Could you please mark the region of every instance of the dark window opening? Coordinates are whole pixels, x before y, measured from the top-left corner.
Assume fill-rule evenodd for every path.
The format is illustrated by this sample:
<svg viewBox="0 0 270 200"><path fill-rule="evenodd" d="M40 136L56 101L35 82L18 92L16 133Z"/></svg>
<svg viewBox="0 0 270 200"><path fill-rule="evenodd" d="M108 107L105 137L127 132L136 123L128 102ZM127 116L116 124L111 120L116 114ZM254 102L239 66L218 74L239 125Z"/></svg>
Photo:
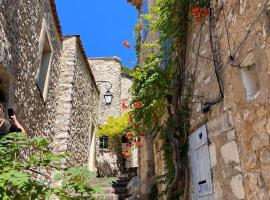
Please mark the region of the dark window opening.
<svg viewBox="0 0 270 200"><path fill-rule="evenodd" d="M103 137L99 137L99 148L104 149L108 148L109 145L108 142L109 141L108 136L101 136Z"/></svg>

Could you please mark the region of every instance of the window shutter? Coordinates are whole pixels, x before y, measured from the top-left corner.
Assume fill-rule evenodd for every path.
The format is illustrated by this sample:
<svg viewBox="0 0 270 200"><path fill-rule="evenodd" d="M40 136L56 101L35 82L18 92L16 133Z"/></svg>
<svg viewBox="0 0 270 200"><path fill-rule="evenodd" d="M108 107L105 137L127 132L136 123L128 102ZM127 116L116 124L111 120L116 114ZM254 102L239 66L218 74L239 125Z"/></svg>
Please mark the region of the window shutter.
<svg viewBox="0 0 270 200"><path fill-rule="evenodd" d="M190 137L189 140L189 150L192 169L192 199L195 200L210 200L214 199L213 188L211 178L211 172L210 157L208 145L208 139L206 127L205 125L196 130Z"/></svg>

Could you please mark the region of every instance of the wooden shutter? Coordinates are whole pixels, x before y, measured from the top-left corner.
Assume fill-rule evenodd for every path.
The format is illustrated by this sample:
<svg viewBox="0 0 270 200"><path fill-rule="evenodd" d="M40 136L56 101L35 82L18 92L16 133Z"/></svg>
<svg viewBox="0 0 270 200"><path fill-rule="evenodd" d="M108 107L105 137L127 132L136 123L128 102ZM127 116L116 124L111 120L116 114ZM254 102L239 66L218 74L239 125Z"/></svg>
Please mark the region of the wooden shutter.
<svg viewBox="0 0 270 200"><path fill-rule="evenodd" d="M201 127L192 134L189 139L189 151L192 169L192 199L195 200L212 200L214 199L212 182L211 179L211 172L210 157L208 145L208 139L206 127L204 124L202 127Z"/></svg>

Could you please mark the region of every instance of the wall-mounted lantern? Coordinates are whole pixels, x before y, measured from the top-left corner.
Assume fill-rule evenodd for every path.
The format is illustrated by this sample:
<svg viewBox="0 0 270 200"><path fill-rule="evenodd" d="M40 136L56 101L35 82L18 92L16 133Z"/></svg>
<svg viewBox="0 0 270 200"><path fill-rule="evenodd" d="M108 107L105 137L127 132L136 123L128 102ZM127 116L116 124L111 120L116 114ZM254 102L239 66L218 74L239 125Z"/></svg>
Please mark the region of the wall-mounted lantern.
<svg viewBox="0 0 270 200"><path fill-rule="evenodd" d="M108 91L104 94L104 98L106 106L110 106L112 102L113 96L113 95L110 91L110 90L112 87L112 85L110 81L96 81L97 85L101 84L102 83L106 84L105 87L107 90Z"/></svg>
<svg viewBox="0 0 270 200"><path fill-rule="evenodd" d="M113 97L112 93L108 90L107 91L104 95L104 97L106 105L109 105L107 106L111 105Z"/></svg>

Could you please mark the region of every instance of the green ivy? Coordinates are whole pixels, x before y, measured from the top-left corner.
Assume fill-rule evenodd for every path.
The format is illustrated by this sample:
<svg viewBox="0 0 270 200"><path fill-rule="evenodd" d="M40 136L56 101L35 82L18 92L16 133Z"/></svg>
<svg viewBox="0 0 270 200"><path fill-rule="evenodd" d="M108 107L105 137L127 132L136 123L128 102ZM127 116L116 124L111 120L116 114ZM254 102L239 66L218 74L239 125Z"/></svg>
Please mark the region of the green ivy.
<svg viewBox="0 0 270 200"><path fill-rule="evenodd" d="M183 90L183 88L177 88L177 81L181 81L181 71L185 66L185 62L187 42L187 24L189 20L189 12L190 0L157 0L150 14L142 15L143 18L148 20L148 26L143 28L148 28L150 37L156 40L151 43L146 43L140 44L139 54L140 64L133 73L134 81L132 89L133 102L140 101L144 104L142 107L133 110L133 114L136 124L140 124L143 131L156 135L161 135L161 139L163 139L165 143L163 147L167 173L162 176L161 182L166 183L167 188L164 192L169 200L179 199L182 194L184 189L179 189L179 192L171 194L170 190L172 190L171 185L175 177L175 168L173 154L175 150L171 145L169 138L169 134L179 141L183 141L184 136L188 128L189 115L188 98L182 102L188 102L181 105L180 111L174 119L167 118L167 108L173 103L169 101L178 102L179 96L175 95L177 90ZM184 142L179 142L182 157L177 161L186 163L187 159L187 153L188 145ZM175 133L171 134L172 129ZM175 121L176 117L179 121ZM181 96L181 101L184 96ZM185 93L181 91L181 94Z"/></svg>

